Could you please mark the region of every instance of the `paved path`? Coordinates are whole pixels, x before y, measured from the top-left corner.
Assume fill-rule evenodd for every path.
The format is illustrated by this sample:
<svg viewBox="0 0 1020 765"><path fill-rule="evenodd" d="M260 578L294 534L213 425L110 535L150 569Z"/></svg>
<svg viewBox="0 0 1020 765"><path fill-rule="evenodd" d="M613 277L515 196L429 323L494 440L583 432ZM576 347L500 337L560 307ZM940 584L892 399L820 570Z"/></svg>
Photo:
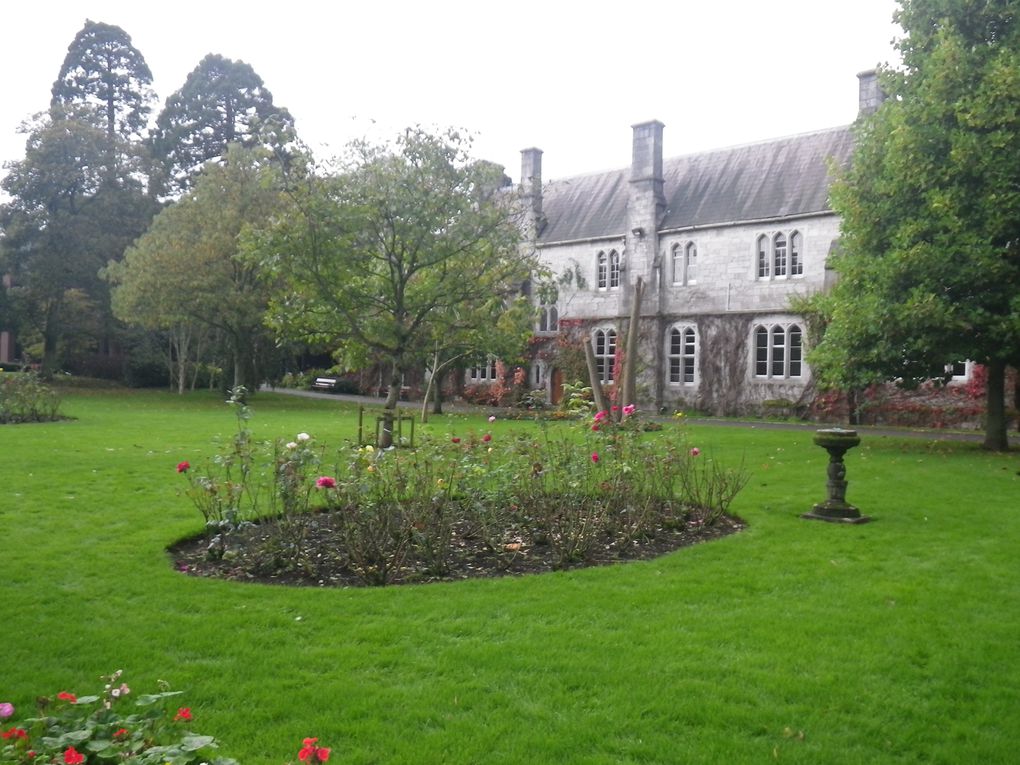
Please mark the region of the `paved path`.
<svg viewBox="0 0 1020 765"><path fill-rule="evenodd" d="M981 442L985 439L983 432L863 425L854 427L862 435L914 438L943 441L958 441ZM693 424L771 430L813 431L821 427L836 427L837 425L806 422L780 422L776 421L689 417L686 421ZM281 388L262 387L264 391L309 398L328 399L362 404L366 406L381 407L385 399L375 397ZM500 409L461 402L443 402L444 413L473 414L498 413ZM398 403L398 409L417 414L421 411L421 401L402 401ZM1020 448L1020 434L1012 433L1009 438L1011 446ZM671 418L657 416L653 418L664 421Z"/></svg>

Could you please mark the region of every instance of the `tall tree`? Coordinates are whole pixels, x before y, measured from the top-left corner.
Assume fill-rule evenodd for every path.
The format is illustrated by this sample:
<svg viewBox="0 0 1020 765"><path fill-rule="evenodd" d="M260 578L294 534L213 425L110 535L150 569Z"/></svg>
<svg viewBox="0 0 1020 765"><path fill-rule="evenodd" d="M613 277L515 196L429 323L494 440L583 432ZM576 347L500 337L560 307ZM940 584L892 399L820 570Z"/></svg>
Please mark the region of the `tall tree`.
<svg viewBox="0 0 1020 765"><path fill-rule="evenodd" d="M260 379L261 364L274 347L264 323L268 295L257 265L240 257L239 252L242 231L274 218L280 211L281 202L277 174L263 151L231 146L223 164L207 167L189 193L163 210L149 228L126 253L122 263L112 263L106 273L114 287L113 305L116 315L123 320L146 327L171 330L179 353L187 354L186 344L195 336L196 327L204 327L222 335L228 345L234 366L233 383L255 390ZM178 383L185 373L179 369Z"/></svg>
<svg viewBox="0 0 1020 765"><path fill-rule="evenodd" d="M1004 391L1005 367L1020 363L1020 109L1020 13L1014 0L903 0L895 17L906 33L897 45L903 56L903 69L883 71L882 82L889 97L875 115L859 124L853 165L833 191L833 204L842 217L842 252L831 261L841 277L833 292L815 298L814 305L826 325L824 336L809 358L823 383L852 389L892 378L907 386L946 376L946 365L967 358L988 366L986 449L1008 449Z"/></svg>
<svg viewBox="0 0 1020 765"><path fill-rule="evenodd" d="M295 210L273 228L272 235L257 242L253 254L278 277L281 290L273 300L271 316L283 336L332 344L342 365L356 369L371 357L387 358L390 369L386 410L392 414L397 404L403 374L434 350L439 328L468 327L496 329L508 303L520 299L521 286L535 266L534 254L521 253L518 211L511 194L502 189L502 169L487 162L470 161L468 140L452 130L436 136L419 129L408 129L391 147L355 142L339 174L315 178L294 192Z"/></svg>
<svg viewBox="0 0 1020 765"><path fill-rule="evenodd" d="M155 95L151 87L152 75L143 55L132 45L130 36L120 27L88 20L72 41L52 90L51 108L57 116L68 115L102 130L110 137L118 136L129 141L141 141L144 137Z"/></svg>
<svg viewBox="0 0 1020 765"><path fill-rule="evenodd" d="M170 96L158 117L152 137L153 153L162 165L161 191L171 197L190 189L204 162L225 156L229 144L238 143L248 148L261 146L282 154L294 139L293 119L287 110L274 105L272 95L254 69L247 63L231 60L215 54L208 54L188 76L182 88Z"/></svg>
<svg viewBox="0 0 1020 765"><path fill-rule="evenodd" d="M12 199L0 209L0 251L5 273L11 274L18 329L26 345L35 337L41 342L43 367L48 374L66 360L70 337L76 338L77 350L97 351L110 338L109 303L105 285L98 277L99 270L109 259L119 257L127 245L145 229L154 212L154 202L146 196L133 173L112 158L109 139L103 131L77 120L41 118L28 137L25 159L12 165L1 185ZM120 147L123 142L115 137L113 145Z"/></svg>

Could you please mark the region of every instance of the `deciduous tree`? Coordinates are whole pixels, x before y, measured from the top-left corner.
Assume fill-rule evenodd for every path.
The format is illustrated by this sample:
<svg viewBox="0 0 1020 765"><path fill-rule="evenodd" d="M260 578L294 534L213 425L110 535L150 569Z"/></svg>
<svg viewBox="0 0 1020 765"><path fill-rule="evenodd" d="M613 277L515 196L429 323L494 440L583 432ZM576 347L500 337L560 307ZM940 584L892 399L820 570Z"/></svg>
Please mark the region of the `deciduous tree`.
<svg viewBox="0 0 1020 765"><path fill-rule="evenodd" d="M833 191L834 207L843 216L841 253L831 261L841 278L832 292L813 301L826 325L824 337L809 358L823 383L852 389L892 378L907 386L946 376L947 364L967 358L988 366L986 448L1008 449L1004 399L1004 374L1007 366L1020 363L1020 108L1020 13L1013 1L903 0L896 17L906 33L897 45L903 56L903 69L883 71L881 80L889 97L875 115L859 123L853 165Z"/></svg>
<svg viewBox="0 0 1020 765"><path fill-rule="evenodd" d="M339 172L314 178L294 193L294 212L278 223L270 236L256 243L254 255L280 279L271 314L273 323L285 337L332 344L342 365L355 369L374 356L388 359L390 370L386 411L395 410L403 373L432 353L438 340L467 339L466 327L479 336L500 331L509 304L522 299L521 286L536 266L533 254L521 252L518 208L509 190L504 188L502 169L487 162L470 160L469 141L453 130L436 136L421 129L408 129L389 147L356 142Z"/></svg>
<svg viewBox="0 0 1020 765"><path fill-rule="evenodd" d="M120 319L143 326L173 331L179 353L186 355L185 343L194 336L196 326L213 330L224 336L234 363L233 383L256 391L265 359L273 353L273 344L263 321L269 295L256 263L239 256L242 231L270 220L280 211L281 201L276 171L264 151L231 145L223 164L207 166L190 192L164 209L155 219L147 232L126 252L123 262L111 264L106 275L114 285L113 308ZM178 368L179 385L185 372Z"/></svg>

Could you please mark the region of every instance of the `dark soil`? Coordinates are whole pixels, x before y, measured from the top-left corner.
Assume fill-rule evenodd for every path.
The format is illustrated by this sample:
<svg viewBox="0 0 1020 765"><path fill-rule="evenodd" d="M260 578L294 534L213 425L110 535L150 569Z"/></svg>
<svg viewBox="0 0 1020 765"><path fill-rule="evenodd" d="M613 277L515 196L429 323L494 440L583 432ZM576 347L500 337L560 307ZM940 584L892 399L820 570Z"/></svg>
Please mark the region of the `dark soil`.
<svg viewBox="0 0 1020 765"><path fill-rule="evenodd" d="M369 584L343 552L337 513L321 512L306 517L301 527L301 550L308 551L295 558L281 553L287 546L280 543L281 534L270 522L232 533L226 546L227 552L223 559L215 560L208 556L209 539L202 536L180 542L168 550L175 568L186 575L292 586L343 587L365 586ZM741 530L746 524L733 516L723 516L710 526L694 519L676 527L658 528L653 535L633 540L623 546L617 541L598 542L583 559L562 566L554 545L511 542L496 551L465 526L454 527L446 573L431 573L410 547L388 578L387 584L407 584L545 573L553 570L608 565L655 558L688 546L719 538Z"/></svg>

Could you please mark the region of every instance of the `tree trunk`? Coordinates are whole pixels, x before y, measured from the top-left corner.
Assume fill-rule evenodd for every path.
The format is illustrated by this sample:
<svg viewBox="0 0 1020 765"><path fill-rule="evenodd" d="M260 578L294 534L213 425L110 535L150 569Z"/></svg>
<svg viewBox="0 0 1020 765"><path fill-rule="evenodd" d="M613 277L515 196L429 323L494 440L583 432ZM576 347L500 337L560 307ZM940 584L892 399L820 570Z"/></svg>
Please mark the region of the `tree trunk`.
<svg viewBox="0 0 1020 765"><path fill-rule="evenodd" d="M446 372L444 369L433 373L432 386L433 386L432 401L433 405L432 410L432 414L442 414L442 405L443 401L442 388Z"/></svg>
<svg viewBox="0 0 1020 765"><path fill-rule="evenodd" d="M391 369L389 387L383 413L383 425L377 446L381 448L388 448L393 446L393 434L395 414L400 395L401 381L401 366L394 362Z"/></svg>
<svg viewBox="0 0 1020 765"><path fill-rule="evenodd" d="M586 337L583 341L586 362L595 405L597 411L608 411L606 404L605 399L597 369L597 365L592 346L590 337Z"/></svg>
<svg viewBox="0 0 1020 765"><path fill-rule="evenodd" d="M632 405L636 403L636 373L639 326L644 287L642 277L638 276L636 280L634 290L632 307L624 349L623 366L621 373L622 381L621 406Z"/></svg>
<svg viewBox="0 0 1020 765"><path fill-rule="evenodd" d="M1009 445L1005 407L1005 362L994 358L987 365L988 374L986 386L986 402L987 406L984 448L995 451L1008 451Z"/></svg>

